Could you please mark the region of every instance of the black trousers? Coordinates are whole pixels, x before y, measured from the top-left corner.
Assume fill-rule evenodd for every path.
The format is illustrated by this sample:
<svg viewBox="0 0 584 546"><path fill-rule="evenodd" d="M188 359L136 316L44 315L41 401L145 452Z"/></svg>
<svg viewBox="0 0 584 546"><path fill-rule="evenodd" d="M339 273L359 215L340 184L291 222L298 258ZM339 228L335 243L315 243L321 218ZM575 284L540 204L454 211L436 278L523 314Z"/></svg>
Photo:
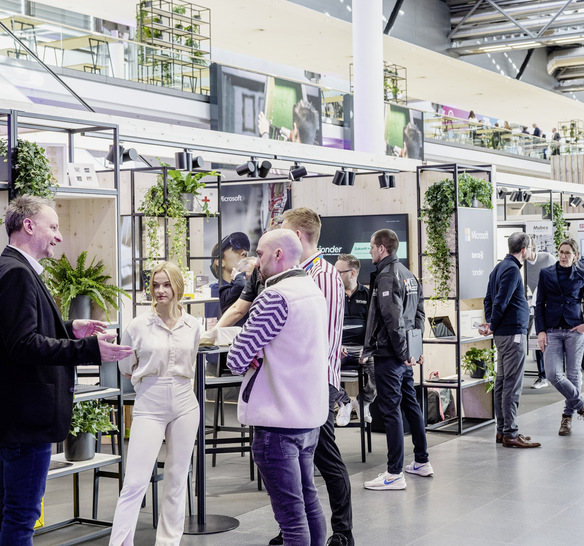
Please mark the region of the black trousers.
<svg viewBox="0 0 584 546"><path fill-rule="evenodd" d="M331 522L333 532L342 532L352 530L352 517L351 490L348 472L342 459L340 451L335 441L334 426L334 408L336 399L338 395L338 390L329 384L329 413L327 421L320 428L320 435L314 458L314 462L324 479L328 494L332 513Z"/></svg>

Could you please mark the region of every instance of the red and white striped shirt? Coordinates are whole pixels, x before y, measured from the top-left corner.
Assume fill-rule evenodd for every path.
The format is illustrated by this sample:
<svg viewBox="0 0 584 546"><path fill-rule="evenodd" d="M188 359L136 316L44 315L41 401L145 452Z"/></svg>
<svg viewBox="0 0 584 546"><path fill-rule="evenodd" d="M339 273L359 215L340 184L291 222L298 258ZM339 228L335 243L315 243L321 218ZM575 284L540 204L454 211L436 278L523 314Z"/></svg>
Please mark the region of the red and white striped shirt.
<svg viewBox="0 0 584 546"><path fill-rule="evenodd" d="M327 304L328 316L328 338L329 346L328 359L329 363L328 382L336 388L340 390L340 375L341 347L345 292L341 278L335 267L324 259L321 252L317 252L299 265L313 278L313 279L324 295Z"/></svg>

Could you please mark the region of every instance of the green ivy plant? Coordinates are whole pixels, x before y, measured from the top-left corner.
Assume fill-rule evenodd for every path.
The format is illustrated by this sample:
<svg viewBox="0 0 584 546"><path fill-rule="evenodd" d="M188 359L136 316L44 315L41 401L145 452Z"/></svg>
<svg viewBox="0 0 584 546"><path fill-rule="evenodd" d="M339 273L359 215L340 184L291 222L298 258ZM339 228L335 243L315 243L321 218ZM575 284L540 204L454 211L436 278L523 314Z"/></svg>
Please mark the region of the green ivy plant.
<svg viewBox="0 0 584 546"><path fill-rule="evenodd" d="M431 300L446 300L449 294L449 282L452 276L452 258L446 238L446 234L450 231L451 217L455 210L454 185L454 180L448 178L437 182L428 188L425 194L420 219L425 221L427 238L426 252L428 259L428 269L434 278L436 285ZM458 178L458 196L459 206L471 208L474 198L486 208L492 209L492 199L493 185L488 181L474 177L466 173L462 173Z"/></svg>
<svg viewBox="0 0 584 546"><path fill-rule="evenodd" d="M14 196L26 194L49 198L53 198L54 194L51 186L56 185L56 181L53 176L51 171L49 162L44 154L45 150L34 142L18 139L15 161L15 166L16 176L13 182ZM8 147L8 143L6 139L0 139L0 156L4 156L4 161L7 161Z"/></svg>
<svg viewBox="0 0 584 546"><path fill-rule="evenodd" d="M47 258L43 260L45 270L43 274L47 287L55 299L59 299L61 311L64 320L68 320L71 302L76 296L86 295L101 308L105 311L107 320L110 320L108 313L108 305L118 311L118 296L129 297L128 293L124 290L107 282L112 278L105 273L106 267L101 259L95 264L95 257L89 266L86 267L87 251L83 251L78 258L74 268L64 253L59 259L53 258Z"/></svg>
<svg viewBox="0 0 584 546"><path fill-rule="evenodd" d="M492 348L479 349L475 347L471 347L461 358L461 366L464 371L470 374L476 372L478 363L484 363L485 371L485 378L488 379L486 386L486 393L490 392L494 387L496 376L496 371L494 358L496 350Z"/></svg>
<svg viewBox="0 0 584 546"><path fill-rule="evenodd" d="M97 400L79 402L74 404L73 409L72 419L69 432L72 436L76 436L81 433L87 433L91 434L95 437L98 432L118 431L118 427L110 421L110 414L112 407Z"/></svg>
<svg viewBox="0 0 584 546"><path fill-rule="evenodd" d="M553 202L553 236L555 247L557 252L561 243L569 236L562 206L559 203ZM545 216L550 216L550 202L538 204L535 205L543 208Z"/></svg>

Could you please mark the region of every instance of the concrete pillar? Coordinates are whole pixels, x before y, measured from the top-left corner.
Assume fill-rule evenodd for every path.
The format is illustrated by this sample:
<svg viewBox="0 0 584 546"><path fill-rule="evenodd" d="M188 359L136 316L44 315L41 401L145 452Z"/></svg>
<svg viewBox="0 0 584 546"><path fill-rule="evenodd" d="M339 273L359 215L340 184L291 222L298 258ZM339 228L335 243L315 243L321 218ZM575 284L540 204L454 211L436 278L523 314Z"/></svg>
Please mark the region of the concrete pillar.
<svg viewBox="0 0 584 546"><path fill-rule="evenodd" d="M352 6L353 26L353 48L354 126L355 150L365 152L385 155L384 128L383 61L383 37L382 0L353 0Z"/></svg>

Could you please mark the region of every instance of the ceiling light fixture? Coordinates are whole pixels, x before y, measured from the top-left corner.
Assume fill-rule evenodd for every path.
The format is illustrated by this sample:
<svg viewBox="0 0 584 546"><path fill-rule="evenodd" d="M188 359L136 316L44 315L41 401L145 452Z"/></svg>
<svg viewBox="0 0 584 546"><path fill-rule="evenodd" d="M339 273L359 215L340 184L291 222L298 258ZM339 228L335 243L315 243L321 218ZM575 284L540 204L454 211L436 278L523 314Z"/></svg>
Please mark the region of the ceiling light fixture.
<svg viewBox="0 0 584 546"><path fill-rule="evenodd" d="M386 172L383 173L378 176L379 180L379 184L381 189L387 189L394 188L396 187L395 180L395 176L390 174Z"/></svg>
<svg viewBox="0 0 584 546"><path fill-rule="evenodd" d="M192 152L186 148L181 152L175 152L175 168L178 170L192 170L202 168L204 164L204 159L200 156L193 156Z"/></svg>
<svg viewBox="0 0 584 546"><path fill-rule="evenodd" d="M580 206L583 200L582 198L577 196L575 198L572 194L571 197L569 199L569 206L576 207Z"/></svg>
<svg viewBox="0 0 584 546"><path fill-rule="evenodd" d="M267 177L272 166L271 162L265 160L260 163L253 156L250 160L236 167L236 171L239 176L247 175L249 177L256 177L265 178Z"/></svg>
<svg viewBox="0 0 584 546"><path fill-rule="evenodd" d="M121 164L125 163L129 161L136 161L140 158L137 152L134 148L124 149L120 143L119 148L119 159ZM110 163L114 163L114 154L115 150L114 145L110 145L108 153L106 156L106 160Z"/></svg>
<svg viewBox="0 0 584 546"><path fill-rule="evenodd" d="M307 171L305 167L296 162L295 162L293 166L290 169L290 179L294 181L298 181L302 180L303 177L307 175Z"/></svg>

